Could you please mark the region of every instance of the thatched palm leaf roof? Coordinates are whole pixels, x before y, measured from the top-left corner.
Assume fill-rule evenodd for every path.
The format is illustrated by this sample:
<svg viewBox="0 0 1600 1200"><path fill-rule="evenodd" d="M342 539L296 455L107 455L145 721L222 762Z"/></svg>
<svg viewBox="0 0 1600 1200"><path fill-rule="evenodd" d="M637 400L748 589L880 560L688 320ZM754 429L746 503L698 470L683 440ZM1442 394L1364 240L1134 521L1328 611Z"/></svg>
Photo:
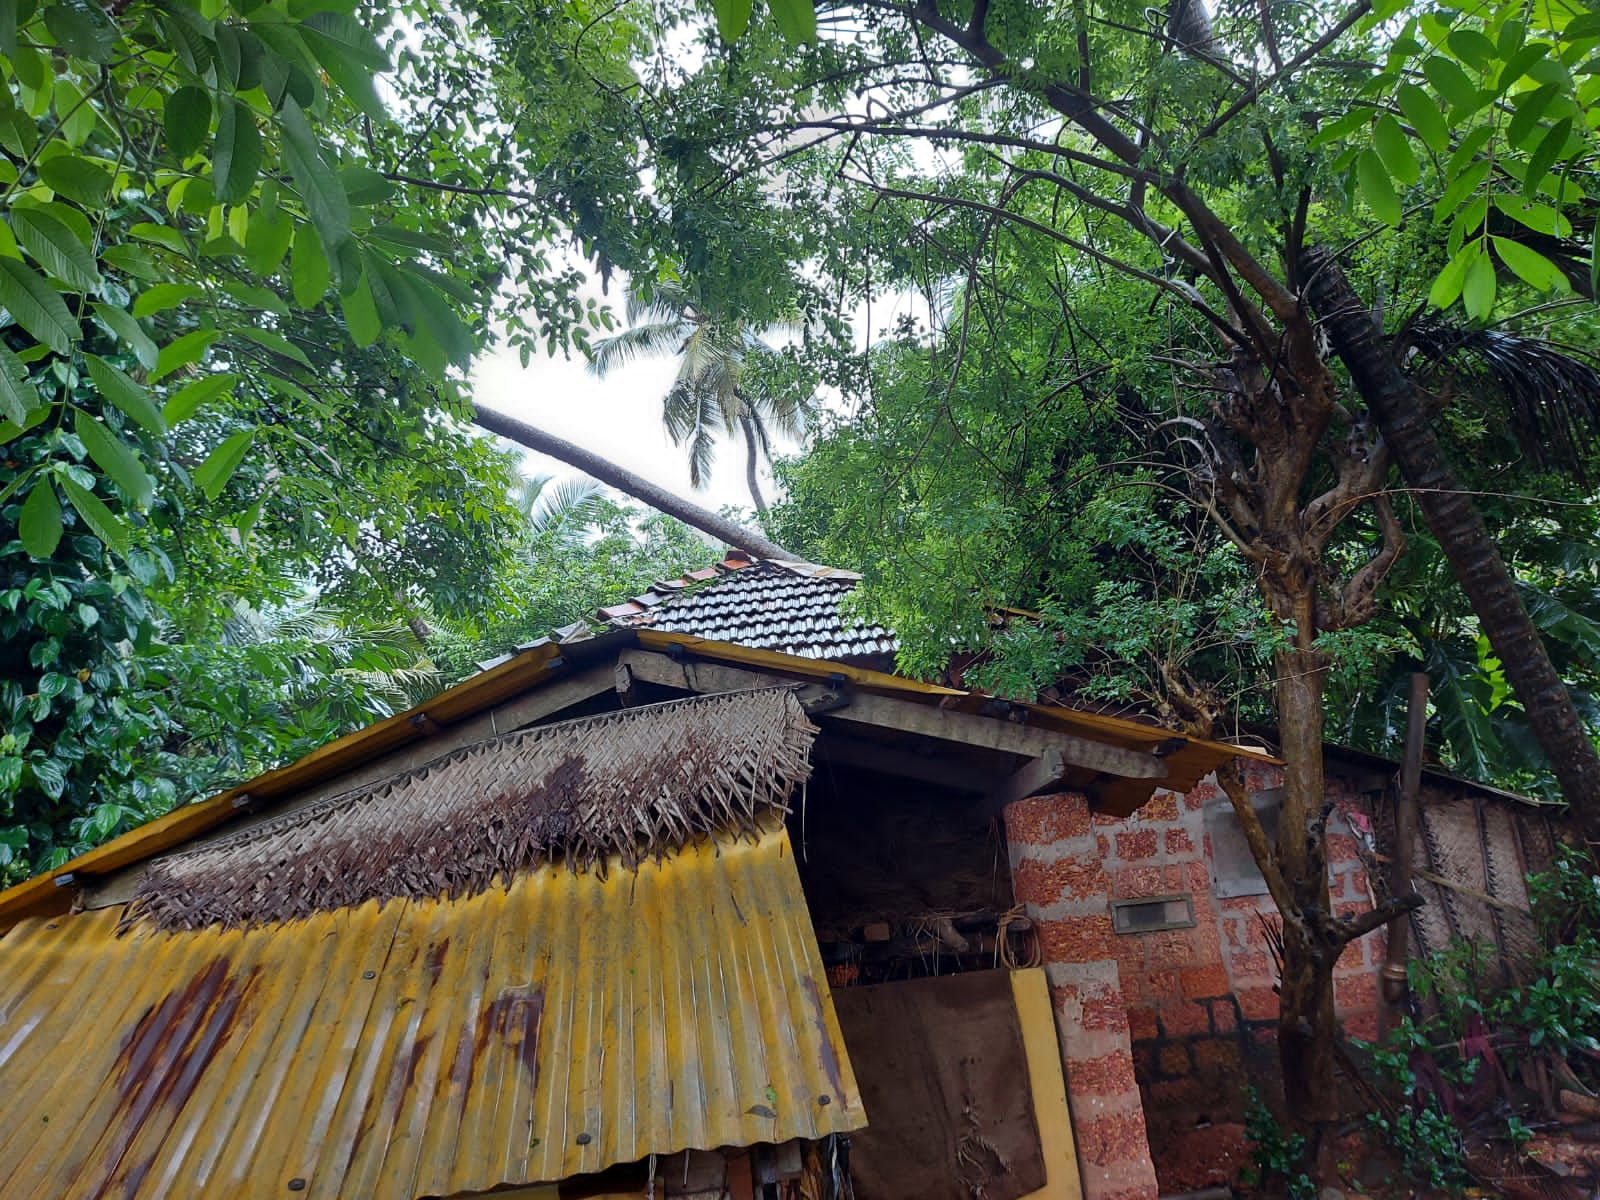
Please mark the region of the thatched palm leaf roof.
<svg viewBox="0 0 1600 1200"><path fill-rule="evenodd" d="M603 870L613 854L629 869L716 830L755 831L760 815L786 809L793 786L807 778L813 728L791 690L771 689L699 697L576 720L486 740L389 779L339 795L239 834L154 861L146 871L128 915L169 929L279 922L371 900L471 894L541 863L563 860L576 871Z"/></svg>

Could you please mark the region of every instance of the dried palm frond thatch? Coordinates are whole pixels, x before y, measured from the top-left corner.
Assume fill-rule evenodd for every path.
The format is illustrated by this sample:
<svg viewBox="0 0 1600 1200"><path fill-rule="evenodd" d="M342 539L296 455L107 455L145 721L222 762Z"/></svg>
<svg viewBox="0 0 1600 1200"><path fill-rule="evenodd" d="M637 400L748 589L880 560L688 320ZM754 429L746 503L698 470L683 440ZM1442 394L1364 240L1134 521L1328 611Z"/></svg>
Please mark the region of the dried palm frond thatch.
<svg viewBox="0 0 1600 1200"><path fill-rule="evenodd" d="M373 899L451 897L480 891L520 870L561 859L576 871L603 870L613 854L630 870L712 831L755 831L763 814L786 810L793 787L810 775L809 750L815 732L792 690L770 689L692 698L527 730L464 747L423 766L323 801L239 834L154 861L145 873L127 917L170 929L280 922Z"/></svg>

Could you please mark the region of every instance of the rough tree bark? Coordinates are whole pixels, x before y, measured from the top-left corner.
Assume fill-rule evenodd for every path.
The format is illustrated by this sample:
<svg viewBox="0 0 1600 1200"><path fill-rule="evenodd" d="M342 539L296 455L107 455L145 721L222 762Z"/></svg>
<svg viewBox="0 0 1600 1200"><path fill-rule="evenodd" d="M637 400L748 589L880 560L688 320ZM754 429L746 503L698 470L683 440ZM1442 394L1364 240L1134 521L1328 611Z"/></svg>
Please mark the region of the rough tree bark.
<svg viewBox="0 0 1600 1200"><path fill-rule="evenodd" d="M1321 317L1336 352L1348 370L1429 527L1440 544L1542 746L1565 797L1589 841L1600 844L1600 758L1567 689L1550 660L1495 543L1473 501L1455 477L1442 446L1411 384L1333 257L1323 248L1312 248L1305 258L1306 294Z"/></svg>
<svg viewBox="0 0 1600 1200"><path fill-rule="evenodd" d="M479 405L474 405L473 420L482 428L530 449L557 459L614 488L731 546L767 558L792 561L799 557L763 536L745 529L708 510L683 499L596 454L514 418Z"/></svg>

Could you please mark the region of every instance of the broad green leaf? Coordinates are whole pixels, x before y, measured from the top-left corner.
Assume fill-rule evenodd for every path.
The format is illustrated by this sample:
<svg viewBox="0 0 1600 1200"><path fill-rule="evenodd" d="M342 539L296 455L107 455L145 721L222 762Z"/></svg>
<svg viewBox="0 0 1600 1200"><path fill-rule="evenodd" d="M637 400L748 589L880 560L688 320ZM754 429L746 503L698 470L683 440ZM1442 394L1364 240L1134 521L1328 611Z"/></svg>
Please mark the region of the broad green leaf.
<svg viewBox="0 0 1600 1200"><path fill-rule="evenodd" d="M370 284L364 271L354 291L341 298L341 305L350 335L357 346L365 347L374 343L381 332L381 324Z"/></svg>
<svg viewBox="0 0 1600 1200"><path fill-rule="evenodd" d="M339 175L351 205L366 206L383 202L393 197L396 191L394 184L378 172L364 166L352 166L341 169Z"/></svg>
<svg viewBox="0 0 1600 1200"><path fill-rule="evenodd" d="M1479 188L1487 178L1493 165L1485 159L1470 164L1460 175L1452 180L1435 205L1433 214L1435 223L1441 222L1452 215L1462 202Z"/></svg>
<svg viewBox="0 0 1600 1200"><path fill-rule="evenodd" d="M1460 66L1450 59L1434 54L1423 62L1424 75L1450 107L1461 115L1469 114L1481 107L1479 91Z"/></svg>
<svg viewBox="0 0 1600 1200"><path fill-rule="evenodd" d="M91 531L104 543L118 554L126 555L128 547L127 530L120 520L96 495L63 474L59 482L69 501Z"/></svg>
<svg viewBox="0 0 1600 1200"><path fill-rule="evenodd" d="M221 397L238 381L239 375L228 373L221 373L193 381L181 389L168 400L163 410L163 414L170 427L194 415L199 409Z"/></svg>
<svg viewBox="0 0 1600 1200"><path fill-rule="evenodd" d="M1414 84L1407 83L1400 86L1397 92L1398 105L1423 142L1436 153L1442 153L1448 148L1449 138L1448 127L1436 102L1421 88Z"/></svg>
<svg viewBox="0 0 1600 1200"><path fill-rule="evenodd" d="M1537 194L1543 181L1565 148L1572 133L1573 122L1570 117L1561 120L1551 127L1530 157L1522 188L1522 196L1530 198Z"/></svg>
<svg viewBox="0 0 1600 1200"><path fill-rule="evenodd" d="M243 327L236 330L236 334L274 353L290 359L310 369L312 365L303 351L277 332L269 329Z"/></svg>
<svg viewBox="0 0 1600 1200"><path fill-rule="evenodd" d="M44 10L44 23L57 44L70 56L98 63L109 63L119 38L117 28L99 7L81 0L69 0L69 3L52 4Z"/></svg>
<svg viewBox="0 0 1600 1200"><path fill-rule="evenodd" d="M331 270L315 227L303 223L295 232L292 246L290 267L292 289L297 305L305 309L313 308L325 295L331 283Z"/></svg>
<svg viewBox="0 0 1600 1200"><path fill-rule="evenodd" d="M719 32L723 39L730 43L734 42L743 34L749 23L752 13L752 0L714 0L714 7Z"/></svg>
<svg viewBox="0 0 1600 1200"><path fill-rule="evenodd" d="M373 238L393 244L442 255L452 254L455 248L451 243L435 235L416 231L390 224L374 226L369 232Z"/></svg>
<svg viewBox="0 0 1600 1200"><path fill-rule="evenodd" d="M226 97L220 105L212 162L215 194L219 202L225 204L238 204L249 195L259 174L263 154L261 134L254 115L246 105L232 97Z"/></svg>
<svg viewBox="0 0 1600 1200"><path fill-rule="evenodd" d="M201 329L181 336L162 348L156 369L151 376L152 381L158 380L183 367L198 363L203 360L210 345L221 336L219 331L212 329Z"/></svg>
<svg viewBox="0 0 1600 1200"><path fill-rule="evenodd" d="M21 260L23 256L8 225L4 221L0 221L0 256ZM5 0L0 0L1 4Z"/></svg>
<svg viewBox="0 0 1600 1200"><path fill-rule="evenodd" d="M5 308L23 329L58 354L66 355L79 335L78 326L61 297L39 274L26 264L9 258L0 258L0 307Z"/></svg>
<svg viewBox="0 0 1600 1200"><path fill-rule="evenodd" d="M422 273L410 268L402 268L395 273L405 291L418 326L426 330L440 345L452 362L464 364L470 361L476 349L474 340L447 299Z"/></svg>
<svg viewBox="0 0 1600 1200"><path fill-rule="evenodd" d="M123 491L137 508L147 508L154 498L154 482L131 449L103 424L80 409L74 413L74 431L83 443L90 457Z"/></svg>
<svg viewBox="0 0 1600 1200"><path fill-rule="evenodd" d="M163 121L169 148L179 160L186 159L200 148L210 130L212 111L211 96L205 89L190 84L176 89L166 97L163 112Z"/></svg>
<svg viewBox="0 0 1600 1200"><path fill-rule="evenodd" d="M66 225L47 212L31 207L15 207L11 214L13 232L24 249L51 275L75 291L87 291L98 287L101 282L93 254Z"/></svg>
<svg viewBox="0 0 1600 1200"><path fill-rule="evenodd" d="M276 211L268 213L257 211L251 218L245 241L247 257L252 271L263 277L271 276L278 270L289 248L295 229L293 220L287 213Z"/></svg>
<svg viewBox="0 0 1600 1200"><path fill-rule="evenodd" d="M204 295L204 288L192 284L158 283L138 295L132 306L132 312L135 317L147 317L177 307L190 299Z"/></svg>
<svg viewBox="0 0 1600 1200"><path fill-rule="evenodd" d="M132 237L164 247L186 257L192 254L192 250L181 232L173 227L146 222L133 224L129 231Z"/></svg>
<svg viewBox="0 0 1600 1200"><path fill-rule="evenodd" d="M37 390L28 377L26 366L7 348L0 344L0 415L19 428L28 423L28 414L40 404Z"/></svg>
<svg viewBox="0 0 1600 1200"><path fill-rule="evenodd" d="M1436 278L1430 289L1429 304L1441 310L1449 309L1460 296L1468 268L1481 251L1479 243L1473 243L1459 250Z"/></svg>
<svg viewBox="0 0 1600 1200"><path fill-rule="evenodd" d="M0 0L0 55L10 58L16 54L17 42L18 0Z"/></svg>
<svg viewBox="0 0 1600 1200"><path fill-rule="evenodd" d="M1570 221L1550 205L1541 203L1529 203L1512 196L1501 194L1494 197L1494 204L1497 209L1512 219L1537 232L1563 237L1571 237L1572 229Z"/></svg>
<svg viewBox="0 0 1600 1200"><path fill-rule="evenodd" d="M105 247L102 253L102 261L108 266L129 276L148 281L164 279L168 273L158 267L147 251L129 243L118 243Z"/></svg>
<svg viewBox="0 0 1600 1200"><path fill-rule="evenodd" d="M26 551L35 558L48 559L54 552L61 539L63 528L61 508L50 479L42 476L37 478L32 489L24 501L19 515L18 534Z"/></svg>
<svg viewBox="0 0 1600 1200"><path fill-rule="evenodd" d="M1342 140L1349 135L1365 128L1369 125L1371 118L1370 110L1363 108L1356 108L1333 120L1322 124L1309 142L1310 148L1316 148Z"/></svg>
<svg viewBox="0 0 1600 1200"><path fill-rule="evenodd" d="M231 435L209 454L193 473L193 480L210 500L216 500L249 451L255 436L255 430L246 430Z"/></svg>
<svg viewBox="0 0 1600 1200"><path fill-rule="evenodd" d="M242 306L287 317L291 310L278 293L269 288L242 283L230 282L222 285L222 291Z"/></svg>
<svg viewBox="0 0 1600 1200"><path fill-rule="evenodd" d="M1497 91L1503 95L1516 83L1525 76L1529 68L1539 60L1547 55L1550 49L1549 43L1535 42L1523 46L1512 54L1502 65L1497 80Z"/></svg>
<svg viewBox="0 0 1600 1200"><path fill-rule="evenodd" d="M816 19L814 0L769 0L769 5L779 29L786 41L792 44L816 41Z"/></svg>
<svg viewBox="0 0 1600 1200"><path fill-rule="evenodd" d="M1543 255L1511 239L1493 236L1491 240L1497 255L1513 273L1532 287L1541 291L1570 290L1569 282L1558 266Z"/></svg>
<svg viewBox="0 0 1600 1200"><path fill-rule="evenodd" d="M1446 39L1446 44L1453 53L1476 69L1482 70L1499 57L1499 53L1495 43L1479 31L1469 28L1461 28L1451 32Z"/></svg>
<svg viewBox="0 0 1600 1200"><path fill-rule="evenodd" d="M1591 238L1590 295L1600 295L1600 222L1596 222Z"/></svg>
<svg viewBox="0 0 1600 1200"><path fill-rule="evenodd" d="M284 160L328 251L334 250L350 236L349 202L337 174L328 164L299 104L290 98L285 100L281 114L284 137Z"/></svg>
<svg viewBox="0 0 1600 1200"><path fill-rule="evenodd" d="M1515 101L1513 114L1506 126L1506 139L1509 144L1528 153L1538 144L1537 126L1558 95L1560 90L1554 85L1548 84L1521 94Z"/></svg>
<svg viewBox="0 0 1600 1200"><path fill-rule="evenodd" d="M1374 150L1364 150L1356 159L1357 181L1363 197L1378 219L1391 226L1398 226L1402 217L1402 209L1399 200L1384 164Z"/></svg>
<svg viewBox="0 0 1600 1200"><path fill-rule="evenodd" d="M388 115L374 87L374 73L389 70L388 57L379 49L369 33L353 17L333 12L318 12L307 18L301 28L301 37L326 74L362 111L376 120L385 120Z"/></svg>
<svg viewBox="0 0 1600 1200"><path fill-rule="evenodd" d="M85 354L84 358L90 377L101 396L149 431L158 435L166 435L166 425L159 409L151 399L146 389L112 364L92 354Z"/></svg>
<svg viewBox="0 0 1600 1200"><path fill-rule="evenodd" d="M1392 179L1405 186L1415 184L1420 177L1420 168L1410 145L1410 141L1399 123L1392 115L1385 113L1377 121L1373 132L1374 146L1382 162Z"/></svg>
<svg viewBox="0 0 1600 1200"><path fill-rule="evenodd" d="M96 303L92 306L96 316L125 344L130 348L141 365L148 370L156 366L159 352L156 344L140 325L134 315L119 307L104 303Z"/></svg>
<svg viewBox="0 0 1600 1200"><path fill-rule="evenodd" d="M1496 280L1494 268L1488 255L1480 247L1467 269L1462 291L1462 299L1468 315L1477 320L1486 320L1492 311L1496 292Z"/></svg>
<svg viewBox="0 0 1600 1200"><path fill-rule="evenodd" d="M59 155L41 163L38 168L40 177L51 189L93 210L104 206L114 180L111 173L88 159L75 155Z"/></svg>

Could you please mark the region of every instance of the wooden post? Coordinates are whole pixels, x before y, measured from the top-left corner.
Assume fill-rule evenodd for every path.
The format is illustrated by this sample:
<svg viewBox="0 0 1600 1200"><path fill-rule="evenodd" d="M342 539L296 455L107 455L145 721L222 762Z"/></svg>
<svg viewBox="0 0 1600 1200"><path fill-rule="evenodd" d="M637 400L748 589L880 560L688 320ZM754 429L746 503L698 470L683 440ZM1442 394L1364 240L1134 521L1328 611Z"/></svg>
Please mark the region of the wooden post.
<svg viewBox="0 0 1600 1200"><path fill-rule="evenodd" d="M1404 754L1396 800L1395 845L1391 858L1390 895L1397 897L1413 892L1412 871L1413 846L1419 823L1420 791L1429 679L1426 673L1412 673ZM1388 925L1385 963L1381 971L1382 992L1385 1003L1382 1018L1385 1030L1393 1025L1406 998L1410 916L1408 911L1397 916Z"/></svg>

